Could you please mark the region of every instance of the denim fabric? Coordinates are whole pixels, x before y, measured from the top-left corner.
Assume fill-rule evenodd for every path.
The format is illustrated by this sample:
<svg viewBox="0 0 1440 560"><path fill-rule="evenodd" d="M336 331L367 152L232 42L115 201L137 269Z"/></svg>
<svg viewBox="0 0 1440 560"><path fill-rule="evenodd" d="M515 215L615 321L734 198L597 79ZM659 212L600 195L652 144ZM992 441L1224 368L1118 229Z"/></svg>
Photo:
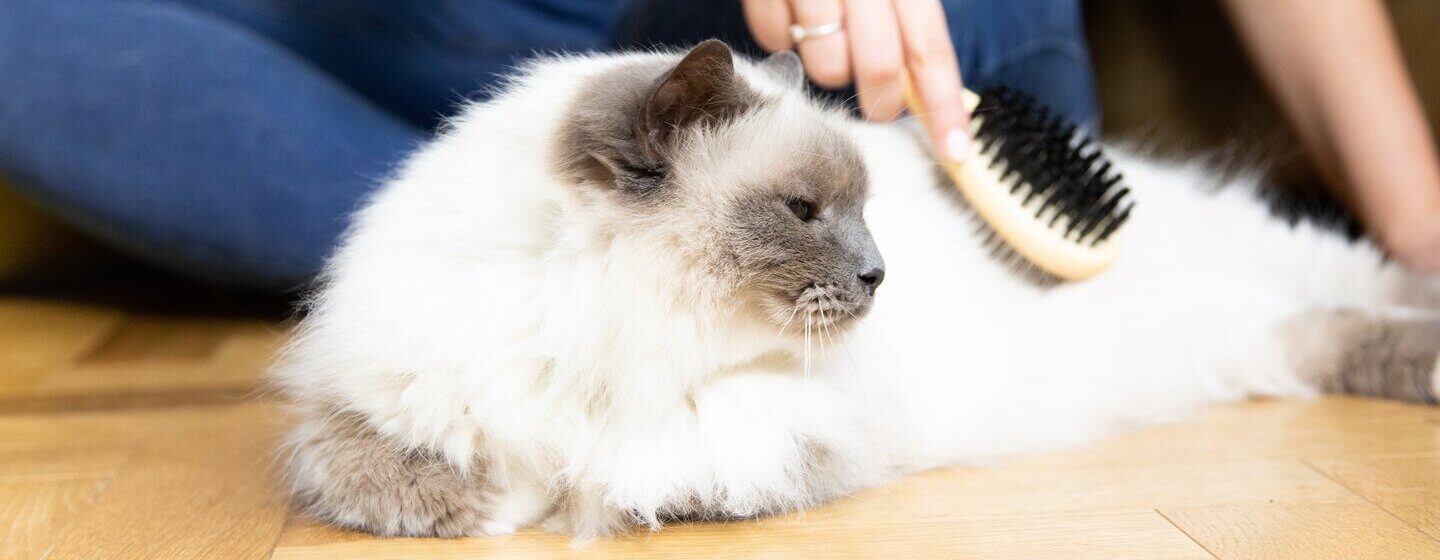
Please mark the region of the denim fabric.
<svg viewBox="0 0 1440 560"><path fill-rule="evenodd" d="M266 289L300 288L318 271L357 206L463 97L480 97L498 74L532 52L599 49L615 43L684 44L714 35L748 42L736 0L638 0L626 11L627 0L0 0L0 172L26 195L120 248L179 273L220 284ZM1029 90L1078 121L1094 122L1095 106L1076 0L947 0L962 66L972 86L1007 83Z"/></svg>
<svg viewBox="0 0 1440 560"><path fill-rule="evenodd" d="M1098 127L1100 115L1081 13L1080 0L943 0L953 41L967 86L976 91L993 86L1007 86L1025 91L1071 121L1093 130Z"/></svg>
<svg viewBox="0 0 1440 560"><path fill-rule="evenodd" d="M381 107L419 125L431 128L463 98L483 97L485 87L517 63L537 52L590 51L602 46L623 4L623 0L171 0L201 8L263 35L349 85Z"/></svg>

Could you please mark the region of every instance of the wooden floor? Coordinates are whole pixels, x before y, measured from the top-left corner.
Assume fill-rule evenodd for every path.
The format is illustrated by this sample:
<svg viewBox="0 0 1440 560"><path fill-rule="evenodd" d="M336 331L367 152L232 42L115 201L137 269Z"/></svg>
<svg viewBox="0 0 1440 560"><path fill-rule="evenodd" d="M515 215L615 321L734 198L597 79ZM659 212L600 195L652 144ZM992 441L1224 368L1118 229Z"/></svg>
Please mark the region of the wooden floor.
<svg viewBox="0 0 1440 560"><path fill-rule="evenodd" d="M240 314L173 314L92 303L0 296L0 558L320 558L529 557L656 558L1001 558L1286 559L1440 558L1440 409L1356 399L1328 399L1312 403L1264 402L1223 408L1174 426L1134 433L1093 448L1031 458L991 468L968 468L925 474L803 514L754 522L685 526L572 548L565 538L529 532L503 539L443 540L380 539L324 527L290 514L272 479L272 447L285 421L275 403L256 387L267 358L284 335L283 322Z"/></svg>

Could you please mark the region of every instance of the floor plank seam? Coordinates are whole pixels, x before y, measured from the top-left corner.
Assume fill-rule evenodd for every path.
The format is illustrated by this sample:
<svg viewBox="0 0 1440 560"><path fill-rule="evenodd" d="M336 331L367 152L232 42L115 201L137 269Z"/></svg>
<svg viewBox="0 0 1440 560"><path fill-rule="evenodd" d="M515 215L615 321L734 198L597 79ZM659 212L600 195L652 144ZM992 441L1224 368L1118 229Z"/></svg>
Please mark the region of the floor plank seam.
<svg viewBox="0 0 1440 560"><path fill-rule="evenodd" d="M273 560L279 545L282 541L287 531L291 528L294 513L288 495L284 496L285 510L285 521L281 523L275 534L274 538L268 549L269 553L267 558Z"/></svg>
<svg viewBox="0 0 1440 560"><path fill-rule="evenodd" d="M1386 507L1370 498L1344 482L1337 479L1315 465L1308 460L1302 460L1301 462L1327 479L1339 485L1351 494L1355 495L1368 504L1383 512L1408 527L1425 536L1428 539L1440 543L1440 539L1433 536L1417 525L1401 517Z"/></svg>
<svg viewBox="0 0 1440 560"><path fill-rule="evenodd" d="M1192 542L1198 546L1209 555L1216 560L1222 560L1221 557L1172 520L1158 508L1151 510L1184 535Z"/></svg>

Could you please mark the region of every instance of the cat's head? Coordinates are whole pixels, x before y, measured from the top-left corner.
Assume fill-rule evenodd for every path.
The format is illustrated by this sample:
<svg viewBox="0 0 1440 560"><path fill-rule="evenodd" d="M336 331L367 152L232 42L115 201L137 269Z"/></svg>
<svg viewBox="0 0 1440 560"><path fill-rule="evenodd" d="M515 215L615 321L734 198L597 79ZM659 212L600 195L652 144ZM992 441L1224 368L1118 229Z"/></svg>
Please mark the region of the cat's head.
<svg viewBox="0 0 1440 560"><path fill-rule="evenodd" d="M845 131L845 115L806 97L799 59L787 52L758 63L736 58L720 41L708 41L657 68L653 61L623 67L588 84L566 121L556 148L558 166L610 224L610 234L664 246L656 254L694 275L683 280L705 285L714 301L701 304L728 306L776 327L809 320L831 326L844 326L868 311L884 273L883 261L862 215L869 179L860 153Z"/></svg>

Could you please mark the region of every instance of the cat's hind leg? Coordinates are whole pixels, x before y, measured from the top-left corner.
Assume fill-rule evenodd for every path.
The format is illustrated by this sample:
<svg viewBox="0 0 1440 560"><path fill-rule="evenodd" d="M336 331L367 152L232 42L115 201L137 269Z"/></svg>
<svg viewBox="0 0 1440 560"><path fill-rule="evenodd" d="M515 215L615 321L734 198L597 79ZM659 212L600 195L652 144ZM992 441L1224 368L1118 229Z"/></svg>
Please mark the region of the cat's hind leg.
<svg viewBox="0 0 1440 560"><path fill-rule="evenodd" d="M1440 379L1437 375L1437 360L1440 356L1440 318L1423 314L1405 316L1401 315L1344 310L1316 310L1298 316L1281 327L1281 338L1287 361L1302 379L1323 391L1396 399L1414 402L1435 403L1440 396Z"/></svg>

